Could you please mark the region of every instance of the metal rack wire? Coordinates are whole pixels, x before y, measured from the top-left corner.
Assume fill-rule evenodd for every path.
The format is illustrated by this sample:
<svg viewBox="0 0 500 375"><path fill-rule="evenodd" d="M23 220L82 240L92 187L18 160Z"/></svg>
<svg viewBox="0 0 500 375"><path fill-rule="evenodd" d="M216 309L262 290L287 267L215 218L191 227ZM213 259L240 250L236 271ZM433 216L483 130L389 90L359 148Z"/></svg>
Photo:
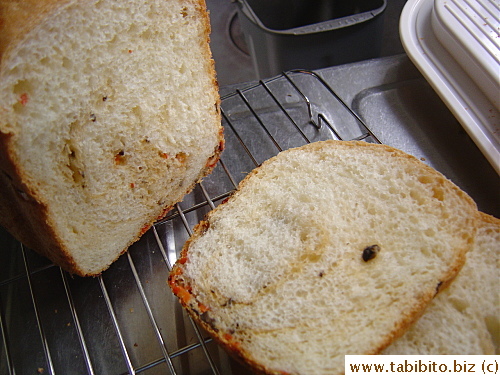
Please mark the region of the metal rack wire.
<svg viewBox="0 0 500 375"><path fill-rule="evenodd" d="M123 256L98 278L74 278L17 242L0 228L0 374L244 374L245 370L226 355L184 312L171 293L166 283L170 267L191 232L192 227L209 211L230 195L248 172L282 150L325 139L357 139L375 143L379 141L355 113L340 99L319 74L307 71L293 71L233 92L222 98L223 125L225 129L226 148L216 169L162 220L157 223Z"/></svg>

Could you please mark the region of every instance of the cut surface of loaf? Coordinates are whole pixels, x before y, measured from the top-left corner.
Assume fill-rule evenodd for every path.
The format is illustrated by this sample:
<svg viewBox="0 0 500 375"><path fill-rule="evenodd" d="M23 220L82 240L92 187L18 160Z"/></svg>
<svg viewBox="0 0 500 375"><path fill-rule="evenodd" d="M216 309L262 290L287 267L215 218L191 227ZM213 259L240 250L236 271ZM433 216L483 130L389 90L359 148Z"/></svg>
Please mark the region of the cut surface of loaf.
<svg viewBox="0 0 500 375"><path fill-rule="evenodd" d="M213 168L223 148L223 137L220 119L218 89L209 44L210 26L204 0L145 0L123 1L102 0L40 1L0 1L1 46L0 51L0 223L28 246L48 257L70 272L80 275L97 275L105 269L157 219L161 217Z"/></svg>
<svg viewBox="0 0 500 375"><path fill-rule="evenodd" d="M383 354L394 355L467 355L500 354L500 219L480 212L480 219L474 245L467 255L466 263L452 284L436 296L422 317L401 337L384 350Z"/></svg>
<svg viewBox="0 0 500 375"><path fill-rule="evenodd" d="M475 235L477 209L471 198L443 176L413 157L393 148L361 142L325 141L288 150L265 162L246 177L233 196L210 213L194 230L194 234L186 244L170 274L169 284L189 313L228 350L258 371L273 374L343 374L345 354L377 354L404 332L418 317L440 289L450 282L462 266Z"/></svg>

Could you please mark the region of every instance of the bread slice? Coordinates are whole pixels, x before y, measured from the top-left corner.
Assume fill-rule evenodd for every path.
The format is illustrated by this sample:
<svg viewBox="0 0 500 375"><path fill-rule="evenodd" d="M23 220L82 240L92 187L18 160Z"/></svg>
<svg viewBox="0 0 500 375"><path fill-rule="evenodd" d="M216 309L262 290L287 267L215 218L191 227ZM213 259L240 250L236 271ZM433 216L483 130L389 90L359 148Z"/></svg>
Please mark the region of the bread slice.
<svg viewBox="0 0 500 375"><path fill-rule="evenodd" d="M344 354L377 354L404 332L421 314L438 291L452 280L464 263L466 253L472 244L476 231L477 209L472 199L442 175L411 156L390 147L362 142L324 141L285 151L264 163L245 178L233 196L210 213L195 229L170 274L169 284L189 313L217 340L232 353L259 371L270 374L341 374L344 370Z"/></svg>
<svg viewBox="0 0 500 375"><path fill-rule="evenodd" d="M26 245L46 256L70 272L79 275L97 275L105 269L157 219L161 217L213 168L223 147L218 90L209 44L210 26L204 0L145 0L123 1L101 0L0 1L0 223Z"/></svg>
<svg viewBox="0 0 500 375"><path fill-rule="evenodd" d="M467 355L500 354L500 219L481 213L481 218L473 248L468 252L466 263L450 287L438 294L429 306L424 314L405 334L390 345L383 354L397 355L401 354L420 355Z"/></svg>

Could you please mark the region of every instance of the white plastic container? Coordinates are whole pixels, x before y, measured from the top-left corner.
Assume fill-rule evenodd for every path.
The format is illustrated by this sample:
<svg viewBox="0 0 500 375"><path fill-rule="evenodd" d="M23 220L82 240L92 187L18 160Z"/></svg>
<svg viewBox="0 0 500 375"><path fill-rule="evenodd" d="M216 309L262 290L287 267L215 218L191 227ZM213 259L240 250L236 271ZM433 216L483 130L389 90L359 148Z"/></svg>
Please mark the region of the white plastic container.
<svg viewBox="0 0 500 375"><path fill-rule="evenodd" d="M435 0L432 15L431 23L437 38L497 108L500 109L500 21L499 17L500 13L498 2L483 0Z"/></svg>
<svg viewBox="0 0 500 375"><path fill-rule="evenodd" d="M400 21L400 34L403 45L408 55L440 96L495 169L500 175L500 33L500 0L408 0L403 10Z"/></svg>

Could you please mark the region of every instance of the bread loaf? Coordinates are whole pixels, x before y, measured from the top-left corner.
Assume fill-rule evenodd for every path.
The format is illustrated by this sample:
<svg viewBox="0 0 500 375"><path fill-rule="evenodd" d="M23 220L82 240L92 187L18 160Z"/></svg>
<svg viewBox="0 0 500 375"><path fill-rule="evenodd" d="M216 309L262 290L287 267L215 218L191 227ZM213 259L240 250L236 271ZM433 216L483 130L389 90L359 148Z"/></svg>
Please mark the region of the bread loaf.
<svg viewBox="0 0 500 375"><path fill-rule="evenodd" d="M404 335L389 346L382 354L401 355L467 355L500 354L500 219L481 213L478 229L473 247L467 254L466 263L452 284L436 296L424 314Z"/></svg>
<svg viewBox="0 0 500 375"><path fill-rule="evenodd" d="M187 311L225 348L258 371L270 374L341 374L344 370L344 354L378 354L406 330L423 312L435 295L453 279L462 266L476 234L477 210L472 199L442 175L413 157L393 148L361 142L325 141L288 150L265 162L246 177L233 196L210 213L195 229L170 274L169 284Z"/></svg>
<svg viewBox="0 0 500 375"><path fill-rule="evenodd" d="M210 26L204 0L136 0L132 1L92 0L1 0L0 8L0 223L27 246L46 256L70 272L82 276L99 274L147 230L155 220L161 217L213 168L223 147L218 90L209 44Z"/></svg>

